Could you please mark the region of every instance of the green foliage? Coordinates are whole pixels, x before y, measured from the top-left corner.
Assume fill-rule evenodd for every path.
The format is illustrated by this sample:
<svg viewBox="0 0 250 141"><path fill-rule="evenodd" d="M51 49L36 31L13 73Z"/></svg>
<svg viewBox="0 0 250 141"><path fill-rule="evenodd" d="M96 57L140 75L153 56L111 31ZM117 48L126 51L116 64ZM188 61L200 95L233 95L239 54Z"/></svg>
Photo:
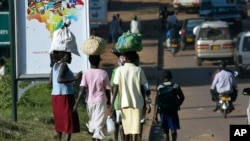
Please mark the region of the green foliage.
<svg viewBox="0 0 250 141"><path fill-rule="evenodd" d="M10 107L11 105L11 86L10 75L4 75L6 76L2 76L0 79L0 98L1 100L0 105L0 109L5 109Z"/></svg>
<svg viewBox="0 0 250 141"><path fill-rule="evenodd" d="M52 111L51 102L51 86L46 83L44 83L32 87L26 91L24 95L19 99L17 109L17 116L18 122L16 123L10 120L11 110L10 106L11 102L11 95L9 91L8 97L9 95L9 100L5 100L4 102L1 102L1 105L5 105L8 103L5 109L2 109L0 115L0 140L11 141L17 141L21 140L32 141L39 139L39 140L44 141L53 140L55 134L53 122L54 122ZM91 136L86 132L87 130L85 124L87 122L88 118L86 110L86 106L83 98L81 103L79 103L78 111L79 119L80 119L81 131L85 134L75 134L72 136L72 140L82 140L82 138L86 138L86 140L91 140ZM10 80L4 79L6 81L5 85L8 84L8 89L10 90Z"/></svg>
<svg viewBox="0 0 250 141"><path fill-rule="evenodd" d="M11 103L11 83L10 68L10 61L8 59L4 58L5 62L5 65L7 73L5 76L0 76L0 98L1 100L0 105L0 109L5 109L10 107Z"/></svg>
<svg viewBox="0 0 250 141"><path fill-rule="evenodd" d="M12 113L11 105L12 101L11 88L11 77L9 73L2 77L0 81L0 100L1 98L0 107L0 141L48 141L52 140L56 134L54 130L54 121L52 112L51 101L51 86L46 83L36 85L27 90L22 97L18 100L17 105L17 122L13 122L10 117ZM87 129L85 125L88 119L85 102L83 97L81 101L83 102L79 103L78 110L79 119L80 121L81 133L76 133L72 135L72 140L81 140L83 139L87 141L92 141L91 135L87 133ZM19 83L19 88L24 88L32 84L32 80L26 81ZM74 91L77 96L79 86L79 82L74 84ZM9 63L7 63L8 69L9 71ZM103 141L109 140L108 138Z"/></svg>

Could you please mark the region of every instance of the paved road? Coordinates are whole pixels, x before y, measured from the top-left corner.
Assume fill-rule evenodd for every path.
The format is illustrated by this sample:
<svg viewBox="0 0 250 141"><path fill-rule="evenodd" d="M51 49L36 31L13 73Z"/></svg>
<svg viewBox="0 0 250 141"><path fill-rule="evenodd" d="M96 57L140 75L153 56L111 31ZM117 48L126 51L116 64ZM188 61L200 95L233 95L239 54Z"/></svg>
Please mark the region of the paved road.
<svg viewBox="0 0 250 141"><path fill-rule="evenodd" d="M221 113L216 113L212 111L214 104L210 99L211 99L209 91L211 82L208 74L214 70L215 70L217 66L210 62L206 62L201 66L198 67L195 63L194 53L195 55L193 48L188 50L179 52L174 58L168 50L164 50L164 61L163 65L164 69L169 69L173 72L174 80L181 85L185 95L186 99L183 104L180 112L179 112L181 124L181 129L178 133L178 140L181 141L229 141L229 131L230 125L237 124L247 124L246 113L246 109L249 101L249 97L244 96L240 93L244 88L249 86L250 79L237 79L238 83L239 93L238 99L235 103L236 110L229 115L227 119L224 119ZM151 126L155 129L151 133L151 138L155 141L160 141L165 139L160 129L159 124ZM197 17L197 14L189 14L179 13L178 16L180 20L185 18L192 17ZM244 30L249 30L249 19L247 19L243 21L244 23ZM232 69L234 69L234 66L228 66Z"/></svg>
<svg viewBox="0 0 250 141"><path fill-rule="evenodd" d="M212 112L214 105L214 103L210 101L210 96L209 92L210 80L208 73L216 69L215 65L209 62L205 62L201 67L196 66L194 56L194 49L179 52L176 57L172 57L169 51L165 50L161 51L162 42L158 42L158 39L163 39L165 35L159 33L158 10L159 6L171 0L141 0L143 1L135 0L112 0L111 9L107 15L110 22L112 15L119 13L125 24L124 29L129 30L129 23L132 17L136 14L142 22L144 31L144 38L143 43L144 49L139 53L141 61L141 65L144 69L151 83L152 95L153 100L156 93L155 89L161 78L161 68L170 69L173 73L175 81L181 85L186 97L185 101L180 112L181 129L178 133L178 141L229 141L229 126L232 124L246 124L246 109L248 102L248 97L239 94L238 100L235 104L236 110L231 113L227 119L224 119L221 114ZM152 124L152 113L149 113L147 122L144 127L143 141L160 141L164 140L164 136L158 124ZM103 56L103 65L106 69L113 68L116 64L116 57L110 54L110 48L113 46L109 46L106 52ZM250 81L250 79L239 79L239 91L248 86ZM198 16L196 14L188 13L190 14L182 13L178 14L179 19ZM247 23L250 21L243 21ZM229 66L233 68L235 66Z"/></svg>

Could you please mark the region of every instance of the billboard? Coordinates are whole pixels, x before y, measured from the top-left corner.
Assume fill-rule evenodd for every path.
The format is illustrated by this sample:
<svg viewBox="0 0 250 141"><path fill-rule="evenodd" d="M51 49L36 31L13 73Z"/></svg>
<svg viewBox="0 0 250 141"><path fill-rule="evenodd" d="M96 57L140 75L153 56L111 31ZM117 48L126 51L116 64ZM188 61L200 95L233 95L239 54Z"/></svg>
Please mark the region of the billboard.
<svg viewBox="0 0 250 141"><path fill-rule="evenodd" d="M10 44L10 40L9 36L10 38L9 31L9 22L6 21L9 21L9 12L0 12L0 24L1 22L0 27L0 45L8 45Z"/></svg>
<svg viewBox="0 0 250 141"><path fill-rule="evenodd" d="M87 57L80 49L84 41L88 38L90 33L89 24L89 0L16 0L15 3L15 21L16 29L15 33L16 43L16 64L17 72L16 76L19 78L48 78L51 70L50 65L50 61L49 52L51 44L53 32L58 29L62 27L63 23L63 18L68 18L71 22L69 29L75 35L78 48L79 56L72 54L72 62L69 66L71 70L75 73L84 70L88 69L89 66Z"/></svg>
<svg viewBox="0 0 250 141"><path fill-rule="evenodd" d="M93 23L102 24L106 24L107 22L107 6L108 0L90 0L89 6L90 12L89 11L90 22Z"/></svg>

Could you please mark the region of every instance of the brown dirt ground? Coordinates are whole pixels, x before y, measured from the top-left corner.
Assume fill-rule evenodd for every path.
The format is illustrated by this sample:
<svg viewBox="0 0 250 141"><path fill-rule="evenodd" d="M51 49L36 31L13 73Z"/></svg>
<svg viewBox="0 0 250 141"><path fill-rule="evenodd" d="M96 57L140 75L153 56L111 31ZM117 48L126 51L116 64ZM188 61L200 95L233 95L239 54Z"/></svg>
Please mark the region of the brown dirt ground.
<svg viewBox="0 0 250 141"><path fill-rule="evenodd" d="M143 44L143 51L139 52L140 60L140 65L144 70L147 77L151 85L151 93L152 91L151 98L154 100L155 97L155 89L159 79L157 79L161 76L162 65L158 54L160 45L159 46L158 40L162 38L160 34L159 21L159 7L167 2L162 0L111 0L110 7L108 14L108 22L112 21L111 20L113 15L119 13L121 18L123 22L123 27L124 31L128 31L130 26L130 21L135 14L141 22L142 26ZM113 46L111 43L108 43L106 47L105 53L101 56L102 60L101 64L101 68L106 69L111 76L111 70L117 66L117 57L110 52ZM151 113L147 115L147 120L144 126L143 132L142 141L156 140L149 136L154 131L151 131L153 112L154 112L153 107ZM96 35L105 38L103 39L108 39L108 24L104 25L100 25L96 30ZM152 105L154 106L154 101L153 101Z"/></svg>

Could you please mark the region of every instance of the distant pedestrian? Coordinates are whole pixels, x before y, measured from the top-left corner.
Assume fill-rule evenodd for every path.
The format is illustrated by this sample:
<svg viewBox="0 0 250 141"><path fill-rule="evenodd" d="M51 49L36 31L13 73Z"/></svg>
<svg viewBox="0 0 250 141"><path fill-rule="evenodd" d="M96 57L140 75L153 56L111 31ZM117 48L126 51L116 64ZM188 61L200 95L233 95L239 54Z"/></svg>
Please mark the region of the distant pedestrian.
<svg viewBox="0 0 250 141"><path fill-rule="evenodd" d="M113 118L115 122L115 128L114 137L114 141L118 141L119 136L120 134L121 141L125 141L124 133L122 125L122 113L120 107L120 97L118 93L117 95L114 102L114 110L115 110L112 116L113 116ZM112 53L115 54L118 58L118 65L117 67L113 69L111 77L110 83L113 88L114 85L114 81L113 83L115 73L118 67L123 66L121 65L125 65L124 64L126 60L125 61L125 56L122 54L118 52L114 49L113 48Z"/></svg>
<svg viewBox="0 0 250 141"><path fill-rule="evenodd" d="M123 22L121 18L119 13L115 15L117 16L116 17L119 24L118 33L118 38L122 35L124 31L123 28Z"/></svg>
<svg viewBox="0 0 250 141"><path fill-rule="evenodd" d="M6 75L6 69L5 65L5 61L1 56L0 61L0 77Z"/></svg>
<svg viewBox="0 0 250 141"><path fill-rule="evenodd" d="M99 68L100 60L100 55L90 55L89 58L90 65L91 68L83 72L82 79L80 84L80 88L78 96L76 103L74 107L74 111L77 111L77 106L83 96L83 95L87 93L87 98L86 100L87 104L87 108L89 119L89 120L86 124L90 133L92 133L92 137L93 141L99 141L105 138L104 132L103 131L105 124L107 116L106 114L107 112L107 106L110 102L110 92L111 88L108 73L104 70Z"/></svg>
<svg viewBox="0 0 250 141"><path fill-rule="evenodd" d="M141 24L136 15L135 15L131 21L130 26L130 32L133 33L141 33L142 29Z"/></svg>
<svg viewBox="0 0 250 141"><path fill-rule="evenodd" d="M163 6L165 7L161 8L159 14L160 16L162 29L164 29L165 31L166 27L166 22L169 12L167 6Z"/></svg>
<svg viewBox="0 0 250 141"><path fill-rule="evenodd" d="M117 14L116 15L117 21L118 21L121 28L123 28L123 22L121 18L119 13Z"/></svg>
<svg viewBox="0 0 250 141"><path fill-rule="evenodd" d="M109 30L109 37L111 41L113 44L114 46L116 42L119 37L123 32L122 28L121 28L118 20L117 19L116 15L114 15L111 22L110 21Z"/></svg>
<svg viewBox="0 0 250 141"><path fill-rule="evenodd" d="M177 129L180 129L180 125L179 120L178 111L183 102L185 98L183 93L180 87L177 83L172 82L172 74L169 70L165 70L163 78L164 82L157 87L157 94L158 92L156 99L156 110L154 116L155 121L158 122L158 113L160 114L161 124L161 126L166 134L166 141L170 141L169 131L170 129L171 133L172 141L176 141L177 139Z"/></svg>

